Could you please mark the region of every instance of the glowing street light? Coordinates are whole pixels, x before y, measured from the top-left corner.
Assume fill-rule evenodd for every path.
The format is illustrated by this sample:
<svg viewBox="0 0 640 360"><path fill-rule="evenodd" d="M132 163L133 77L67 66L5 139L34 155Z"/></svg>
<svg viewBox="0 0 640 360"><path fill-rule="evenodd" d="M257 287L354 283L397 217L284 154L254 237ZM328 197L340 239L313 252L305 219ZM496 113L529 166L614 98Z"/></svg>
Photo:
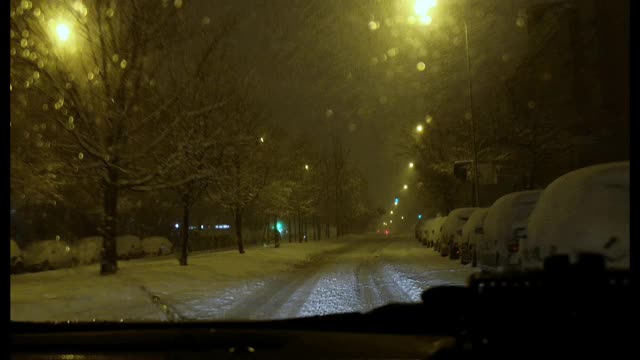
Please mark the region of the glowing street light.
<svg viewBox="0 0 640 360"><path fill-rule="evenodd" d="M407 190L408 189L408 185L406 183L403 187L404 190Z"/></svg>
<svg viewBox="0 0 640 360"><path fill-rule="evenodd" d="M392 220L388 221L391 223L394 221Z"/></svg>
<svg viewBox="0 0 640 360"><path fill-rule="evenodd" d="M305 164L305 170L308 171L309 169L309 165L307 164Z"/></svg>
<svg viewBox="0 0 640 360"><path fill-rule="evenodd" d="M414 7L414 10L423 24L428 25L432 23L432 18L428 15L429 11L437 5L437 0L416 0Z"/></svg>
<svg viewBox="0 0 640 360"><path fill-rule="evenodd" d="M263 143L264 143L264 138L262 137L260 137L260 142Z"/></svg>
<svg viewBox="0 0 640 360"><path fill-rule="evenodd" d="M412 162L409 163L409 168L413 168L414 167L414 163Z"/></svg>
<svg viewBox="0 0 640 360"><path fill-rule="evenodd" d="M476 135L476 121L473 115L472 79L471 78L469 45L467 21L465 16L463 16L462 20L464 27L466 61L468 96L468 110L465 116L466 119L471 121L471 139L473 155L473 197L472 206L476 206L479 202L478 158ZM429 25L432 20L428 14L430 10L437 6L437 0L416 0L414 7L414 10L423 24ZM427 123L429 123L431 119L427 118ZM465 7L469 5L465 2Z"/></svg>
<svg viewBox="0 0 640 360"><path fill-rule="evenodd" d="M416 126L416 130L418 133L422 133L424 129L422 124L420 124Z"/></svg>
<svg viewBox="0 0 640 360"><path fill-rule="evenodd" d="M68 24L62 23L60 23L56 26L55 31L57 36L60 41L64 42L68 41L71 34L71 29Z"/></svg>
<svg viewBox="0 0 640 360"><path fill-rule="evenodd" d="M393 211L392 209L390 212L390 213L392 216L394 212Z"/></svg>
<svg viewBox="0 0 640 360"><path fill-rule="evenodd" d="M401 216L401 220L404 220L404 216Z"/></svg>

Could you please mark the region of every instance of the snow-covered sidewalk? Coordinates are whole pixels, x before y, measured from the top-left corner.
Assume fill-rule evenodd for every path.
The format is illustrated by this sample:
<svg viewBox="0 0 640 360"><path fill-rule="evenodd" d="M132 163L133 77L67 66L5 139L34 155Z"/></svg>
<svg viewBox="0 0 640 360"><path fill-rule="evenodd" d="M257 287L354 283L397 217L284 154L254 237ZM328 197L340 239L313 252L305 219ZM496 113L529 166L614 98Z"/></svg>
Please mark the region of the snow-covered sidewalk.
<svg viewBox="0 0 640 360"><path fill-rule="evenodd" d="M172 319L171 305L163 302L164 295L170 294L171 301L178 301L210 294L243 280L249 285L252 281L282 272L307 261L313 256L348 245L348 239L301 243L282 242L279 249L257 247L251 248L243 255L234 250L212 253L195 254L189 257L189 266L179 266L176 257L150 258L119 262L120 271L115 275L101 277L98 273L98 264L31 274L12 275L10 281L11 319L15 321L90 321L94 319L115 321L124 320L165 320Z"/></svg>

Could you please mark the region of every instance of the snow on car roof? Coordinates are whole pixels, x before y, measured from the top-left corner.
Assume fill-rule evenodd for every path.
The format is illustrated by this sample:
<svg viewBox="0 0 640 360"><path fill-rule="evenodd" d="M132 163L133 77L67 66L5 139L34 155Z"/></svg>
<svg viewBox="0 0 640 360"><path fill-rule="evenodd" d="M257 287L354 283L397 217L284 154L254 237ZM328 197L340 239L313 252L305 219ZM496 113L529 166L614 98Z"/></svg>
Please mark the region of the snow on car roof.
<svg viewBox="0 0 640 360"><path fill-rule="evenodd" d="M458 208L451 211L448 216L446 221L444 221L442 231L448 234L456 232L469 218L474 211L479 208L468 207L470 208Z"/></svg>
<svg viewBox="0 0 640 360"><path fill-rule="evenodd" d="M630 204L629 189L629 161L595 165L576 170L566 174L553 181L543 192L535 209L530 216L528 224L528 238L524 245L525 254L530 253L525 262L527 267L541 267L543 259L552 252L569 255L574 263L579 252L593 252L606 255L608 265L624 267L629 267L629 235L630 217L629 208Z"/></svg>
<svg viewBox="0 0 640 360"><path fill-rule="evenodd" d="M464 225L462 230L463 232L463 237L474 232L475 228L482 225L487 214L489 208L479 208L472 213L468 221Z"/></svg>
<svg viewBox="0 0 640 360"><path fill-rule="evenodd" d="M484 239L491 240L500 243L507 240L512 234L512 226L516 224L526 224L527 219L534 207L538 198L541 194L543 190L530 190L525 191L510 193L496 200L492 206L490 207L484 220Z"/></svg>

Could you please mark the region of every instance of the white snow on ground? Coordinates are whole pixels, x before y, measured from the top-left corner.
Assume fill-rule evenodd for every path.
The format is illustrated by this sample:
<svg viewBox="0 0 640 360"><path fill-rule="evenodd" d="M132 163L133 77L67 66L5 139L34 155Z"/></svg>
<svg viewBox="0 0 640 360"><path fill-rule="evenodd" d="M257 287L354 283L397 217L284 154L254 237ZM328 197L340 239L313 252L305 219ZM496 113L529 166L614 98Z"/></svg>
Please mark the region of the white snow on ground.
<svg viewBox="0 0 640 360"><path fill-rule="evenodd" d="M382 237L373 235L329 241L309 242L301 244L283 242L280 249L255 247L242 254L232 251L193 254L189 259L189 266L179 266L174 256L119 261L120 270L117 274L104 277L98 275L98 265L11 276L11 319L23 321L110 320L272 319L369 310L391 302L419 302L422 290L439 285L463 284L468 275L477 270L442 257L432 250L424 247L407 234L406 238L402 237Z"/></svg>
<svg viewBox="0 0 640 360"><path fill-rule="evenodd" d="M320 241L300 244L283 242L280 248L250 248L244 255L234 251L190 255L188 266L178 266L176 259L172 257L119 261L120 270L116 275L102 276L98 275L98 265L80 266L73 268L18 275L12 275L10 281L11 319L18 321L55 321L78 320L90 321L94 319L105 320L135 319L140 320L162 320L167 319L160 306L153 303L148 293L143 290L142 286L177 308L186 309L185 304L196 299L218 300L224 289L237 283L238 279L253 279L268 276L288 269L293 265L304 261L314 254L344 246L344 242ZM242 292L230 296L243 296ZM205 309L208 304L201 304Z"/></svg>
<svg viewBox="0 0 640 360"><path fill-rule="evenodd" d="M335 272L327 274L319 279L310 294L308 294L303 306L295 316L300 317L359 311L362 306L356 293L357 285L357 278L351 267L339 266Z"/></svg>
<svg viewBox="0 0 640 360"><path fill-rule="evenodd" d="M165 237L155 236L147 237L142 240L142 245L145 255L155 255L157 254L161 255L166 254L171 254L173 246L171 242Z"/></svg>

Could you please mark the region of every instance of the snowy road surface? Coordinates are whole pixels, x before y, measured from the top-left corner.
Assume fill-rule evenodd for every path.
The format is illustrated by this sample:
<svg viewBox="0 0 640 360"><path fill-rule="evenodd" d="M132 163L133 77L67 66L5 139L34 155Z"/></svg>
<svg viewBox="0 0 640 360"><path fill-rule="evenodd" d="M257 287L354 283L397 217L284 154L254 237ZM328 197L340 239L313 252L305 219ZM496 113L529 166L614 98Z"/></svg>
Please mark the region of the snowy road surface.
<svg viewBox="0 0 640 360"><path fill-rule="evenodd" d="M121 263L121 270L116 276L98 277L95 266L14 276L11 280L11 320L43 321L48 320L111 320L276 319L355 311L366 311L391 302L418 302L422 291L433 286L452 284L463 285L474 269L443 257L407 236L384 237L376 235L349 236L341 241L324 241L295 244L284 243L282 249L256 248L242 256L233 251L193 256L188 267L179 267L172 258L138 260Z"/></svg>

